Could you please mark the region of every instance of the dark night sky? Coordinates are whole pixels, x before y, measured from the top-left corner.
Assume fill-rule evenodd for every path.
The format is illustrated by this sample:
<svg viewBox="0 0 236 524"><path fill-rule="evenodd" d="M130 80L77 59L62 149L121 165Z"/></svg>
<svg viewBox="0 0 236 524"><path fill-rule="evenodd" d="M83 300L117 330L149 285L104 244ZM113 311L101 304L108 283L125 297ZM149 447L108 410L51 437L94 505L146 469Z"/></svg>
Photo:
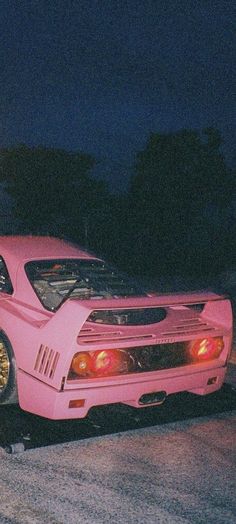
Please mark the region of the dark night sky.
<svg viewBox="0 0 236 524"><path fill-rule="evenodd" d="M236 54L234 46L235 37L236 3L232 0L87 0L1 0L0 25L0 91L0 147L22 143L86 151L105 161L106 168L114 162L113 184L119 186L125 185L126 166L132 164L135 152L144 145L150 131L167 132L185 128L201 128L213 125L220 129L225 140L225 153L231 164L235 158L233 150L235 139L235 60Z"/></svg>

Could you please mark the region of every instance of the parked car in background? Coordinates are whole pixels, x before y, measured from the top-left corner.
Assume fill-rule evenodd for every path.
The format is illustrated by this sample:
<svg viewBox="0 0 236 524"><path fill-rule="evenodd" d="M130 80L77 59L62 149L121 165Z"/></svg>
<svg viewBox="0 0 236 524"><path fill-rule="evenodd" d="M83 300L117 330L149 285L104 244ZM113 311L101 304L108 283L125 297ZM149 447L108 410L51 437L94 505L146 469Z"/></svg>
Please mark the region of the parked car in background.
<svg viewBox="0 0 236 524"><path fill-rule="evenodd" d="M16 236L2 236L0 240L0 404L18 402L22 409L50 419L65 419L86 417L90 407L119 402L138 408L161 404L168 395L182 391L203 395L214 392L222 386L231 349L232 335L232 314L230 301L226 296L210 292L167 294L148 294L104 261L63 240L50 237Z"/></svg>

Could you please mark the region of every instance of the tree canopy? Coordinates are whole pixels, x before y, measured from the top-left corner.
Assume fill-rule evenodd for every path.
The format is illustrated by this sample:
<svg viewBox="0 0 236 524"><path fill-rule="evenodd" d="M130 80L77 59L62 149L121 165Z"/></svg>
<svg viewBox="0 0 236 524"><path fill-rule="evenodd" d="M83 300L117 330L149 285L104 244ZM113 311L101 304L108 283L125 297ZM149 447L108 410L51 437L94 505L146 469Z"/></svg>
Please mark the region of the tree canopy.
<svg viewBox="0 0 236 524"><path fill-rule="evenodd" d="M143 254L140 260L141 270L147 268L155 273L158 267L171 272L171 267L180 270L183 265L190 270L198 271L210 269L212 263L215 267L224 263L225 254L222 246L228 243L232 244L230 237L231 232L225 230L224 218L232 200L232 196L235 191L235 179L226 165L220 152L221 138L217 130L209 128L201 132L186 130L168 134L151 134L144 150L139 152L136 159L135 170L130 189L129 198L132 212L130 233L134 239L134 259L138 251ZM232 255L228 250L227 256Z"/></svg>
<svg viewBox="0 0 236 524"><path fill-rule="evenodd" d="M91 249L108 255L114 251L114 246L118 243L115 239L118 222L115 217L118 210L116 197L109 193L106 183L93 177L91 173L96 160L91 156L84 153L71 153L57 149L49 149L41 147L31 148L24 145L0 150L0 182L4 182L5 189L12 198L14 216L17 220L19 233L42 234L53 234L68 237Z"/></svg>
<svg viewBox="0 0 236 524"><path fill-rule="evenodd" d="M85 186L89 178L88 174L94 163L94 159L88 155L80 153L68 153L62 150L48 149L39 147L37 148L30 148L25 145L0 151L0 161L1 165L0 176L0 180L6 182L6 187L9 194L13 197L15 205L14 209L16 217L21 221L23 225L33 231L49 227L68 216L73 208L77 198L80 200L81 188Z"/></svg>
<svg viewBox="0 0 236 524"><path fill-rule="evenodd" d="M236 229L233 201L236 197L235 174L226 165L220 151L221 137L217 130L210 128L201 131L185 130L167 134L151 133L143 150L137 153L134 170L129 189L126 194L113 195L106 183L91 176L95 158L82 152L72 153L57 149L37 148L22 146L0 150L0 182L4 182L6 189L14 203L14 214L19 222L19 232L56 234L67 236L114 261L124 269L136 274L157 275L161 273L192 272L203 274L220 270L234 261Z"/></svg>

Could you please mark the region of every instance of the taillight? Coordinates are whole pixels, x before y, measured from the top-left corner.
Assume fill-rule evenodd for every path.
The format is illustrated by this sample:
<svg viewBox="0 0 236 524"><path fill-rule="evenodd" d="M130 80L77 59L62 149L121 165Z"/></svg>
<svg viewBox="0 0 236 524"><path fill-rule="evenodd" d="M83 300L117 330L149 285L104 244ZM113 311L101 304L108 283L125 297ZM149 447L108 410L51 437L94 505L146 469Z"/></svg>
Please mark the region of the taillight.
<svg viewBox="0 0 236 524"><path fill-rule="evenodd" d="M73 358L70 367L68 375L68 380L73 380L87 378L96 378L133 373L140 373L174 368L211 360L216 359L219 357L224 348L223 337L209 337L190 342L188 341L150 345L129 348L86 351L76 353Z"/></svg>
<svg viewBox="0 0 236 524"><path fill-rule="evenodd" d="M69 374L69 378L98 377L126 373L131 371L133 360L129 354L122 350L100 350L102 351L86 352L76 353L73 358L71 364Z"/></svg>
<svg viewBox="0 0 236 524"><path fill-rule="evenodd" d="M92 358L90 354L87 352L80 352L82 353L77 353L74 357L71 364L71 372L81 377L90 375L91 371L91 362Z"/></svg>
<svg viewBox="0 0 236 524"><path fill-rule="evenodd" d="M223 337L216 337L212 338L210 337L195 341L190 348L190 357L195 361L204 361L213 359L218 358L223 350L224 346Z"/></svg>
<svg viewBox="0 0 236 524"><path fill-rule="evenodd" d="M104 350L102 351L95 351L92 357L91 366L92 372L97 375L104 375L118 372L122 362L122 352L117 350Z"/></svg>

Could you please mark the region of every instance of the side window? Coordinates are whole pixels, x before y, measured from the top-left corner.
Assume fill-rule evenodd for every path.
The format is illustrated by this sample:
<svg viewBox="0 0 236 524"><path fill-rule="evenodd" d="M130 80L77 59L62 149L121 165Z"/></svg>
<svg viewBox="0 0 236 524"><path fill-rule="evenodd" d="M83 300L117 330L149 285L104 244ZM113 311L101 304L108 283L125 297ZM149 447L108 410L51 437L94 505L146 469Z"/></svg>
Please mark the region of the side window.
<svg viewBox="0 0 236 524"><path fill-rule="evenodd" d="M13 293L13 289L12 285L6 266L4 261L2 257L0 255L0 292L11 294Z"/></svg>

